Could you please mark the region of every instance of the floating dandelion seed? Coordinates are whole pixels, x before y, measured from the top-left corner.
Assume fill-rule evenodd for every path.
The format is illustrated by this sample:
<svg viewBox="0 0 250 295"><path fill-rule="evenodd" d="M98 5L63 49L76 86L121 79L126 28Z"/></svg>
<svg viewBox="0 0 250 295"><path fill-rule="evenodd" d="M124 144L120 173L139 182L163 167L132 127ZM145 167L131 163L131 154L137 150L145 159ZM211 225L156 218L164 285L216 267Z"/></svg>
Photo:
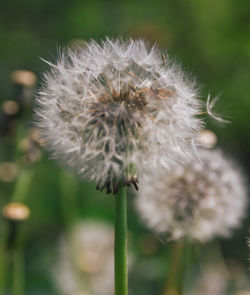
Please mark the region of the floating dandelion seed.
<svg viewBox="0 0 250 295"><path fill-rule="evenodd" d="M221 124L229 123L230 121L223 119L220 115L215 113L214 110L215 106L219 99L219 96L218 96L211 100L211 97L209 93L207 100L206 106L206 110L207 114L211 116L214 120Z"/></svg>
<svg viewBox="0 0 250 295"><path fill-rule="evenodd" d="M149 227L159 233L168 233L172 239L177 239L184 236L188 236L199 241L206 241L215 236L227 236L232 232L230 231L239 225L245 211L247 200L247 195L242 176L232 163L223 157L221 152L217 150L211 151L205 150L200 153L204 156L203 162L193 160L186 166L177 168L169 175L163 174L152 176L150 185L148 182L142 182L137 201L137 207L142 217Z"/></svg>
<svg viewBox="0 0 250 295"><path fill-rule="evenodd" d="M64 51L56 64L47 63L51 66L51 72L44 75L44 87L40 92L37 101L37 120L45 141L54 158L58 159L84 177L97 183L97 189L106 189L108 193L117 193L119 185L128 185L133 184L137 190L138 174L147 168L149 157L156 167L164 166L168 170L174 165L187 159L193 154L192 145L193 136L199 131L203 124L201 119L196 116L202 112L202 103L197 97L197 89L195 83L187 79L180 68L170 62L168 56L163 55L161 51L155 47L148 48L144 42L140 40L135 41L131 40L127 41L105 39L101 44L91 41L75 51L69 49Z"/></svg>

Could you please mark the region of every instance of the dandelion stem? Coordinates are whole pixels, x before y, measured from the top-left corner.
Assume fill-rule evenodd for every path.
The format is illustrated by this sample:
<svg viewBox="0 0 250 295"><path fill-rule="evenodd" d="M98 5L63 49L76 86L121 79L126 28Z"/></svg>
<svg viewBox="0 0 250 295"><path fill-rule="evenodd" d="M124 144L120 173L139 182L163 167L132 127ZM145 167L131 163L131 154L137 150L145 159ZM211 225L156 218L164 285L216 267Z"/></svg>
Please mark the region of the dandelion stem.
<svg viewBox="0 0 250 295"><path fill-rule="evenodd" d="M12 202L24 202L27 196L29 190L32 183L32 179L33 177L34 171L30 169L23 169L21 173L16 184L16 185L12 198Z"/></svg>
<svg viewBox="0 0 250 295"><path fill-rule="evenodd" d="M182 292L178 291L178 276L182 259L183 253L184 243L181 239L180 241L177 241L174 246L172 252L172 259L168 277L165 290L163 294L166 295L176 294L180 295L181 293Z"/></svg>
<svg viewBox="0 0 250 295"><path fill-rule="evenodd" d="M126 188L121 187L119 191L115 198L115 262L114 266L115 270L115 295L127 295L128 293L127 265L127 207L126 192Z"/></svg>
<svg viewBox="0 0 250 295"><path fill-rule="evenodd" d="M24 275L25 271L24 260L24 256L22 247L18 246L13 252L13 295L24 295L25 279Z"/></svg>
<svg viewBox="0 0 250 295"><path fill-rule="evenodd" d="M61 196L62 194L61 207L62 211L63 221L67 230L68 230L74 221L76 221L80 214L79 213L77 202L78 188L76 180L69 174L64 171L62 171L60 178Z"/></svg>
<svg viewBox="0 0 250 295"><path fill-rule="evenodd" d="M0 248L0 294L5 294L6 290L5 291L7 279L8 264L7 261L8 260L6 248L7 239L8 231L6 224L2 222L4 220L1 220L2 223L1 228Z"/></svg>
<svg viewBox="0 0 250 295"><path fill-rule="evenodd" d="M183 252L183 256L181 270L179 281L179 289L180 294L183 294L184 292L185 282L188 277L190 271L191 273L192 269L192 263L191 263L193 259L193 245L187 238L185 241L185 248Z"/></svg>

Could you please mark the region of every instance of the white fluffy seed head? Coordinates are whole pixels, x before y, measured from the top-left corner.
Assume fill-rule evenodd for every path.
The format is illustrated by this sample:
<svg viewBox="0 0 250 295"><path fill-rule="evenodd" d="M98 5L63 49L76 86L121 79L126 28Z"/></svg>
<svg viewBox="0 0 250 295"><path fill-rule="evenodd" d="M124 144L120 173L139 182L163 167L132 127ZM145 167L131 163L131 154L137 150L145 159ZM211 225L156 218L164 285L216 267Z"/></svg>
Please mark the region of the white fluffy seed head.
<svg viewBox="0 0 250 295"><path fill-rule="evenodd" d="M93 41L87 43L82 47L74 51L70 49L64 51L56 64L49 63L52 70L44 75L44 85L37 99L37 121L47 145L53 156L84 177L97 183L97 187L101 189L106 187L108 192L116 193L119 185L128 185L132 183L136 186L138 174L148 168L150 158L150 169L157 167L163 167L168 170L178 163L190 158L193 154L192 144L194 135L202 128L203 122L197 116L201 113L202 103L197 97L197 88L194 82L187 79L179 67L169 61L169 57L154 46L150 48L141 40L130 40L126 41L106 39L99 44Z"/></svg>
<svg viewBox="0 0 250 295"><path fill-rule="evenodd" d="M160 175L153 175L150 182L141 181L141 186L136 203L138 210L142 218L149 227L158 233L166 233L171 239L177 239L186 236L199 241L204 242L216 236L228 236L234 228L238 227L245 212L247 200L247 193L241 173L235 168L234 164L227 160L219 150L205 150L201 152L204 161L191 160L186 166L176 168L170 175L160 172Z"/></svg>

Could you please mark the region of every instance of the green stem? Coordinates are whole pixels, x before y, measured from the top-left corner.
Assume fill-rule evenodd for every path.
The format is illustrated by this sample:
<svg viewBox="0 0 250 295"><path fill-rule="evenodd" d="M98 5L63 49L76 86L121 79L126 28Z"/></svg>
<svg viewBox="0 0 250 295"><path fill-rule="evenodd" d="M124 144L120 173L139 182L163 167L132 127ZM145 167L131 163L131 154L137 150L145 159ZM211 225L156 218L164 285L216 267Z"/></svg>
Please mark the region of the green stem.
<svg viewBox="0 0 250 295"><path fill-rule="evenodd" d="M15 233L16 231L13 247L11 251L13 267L12 280L13 284L12 285L12 293L10 294L17 295L24 295L25 293L25 265L23 249L24 249L24 242L26 234L26 231L22 224L18 223L14 223L13 226L15 226Z"/></svg>
<svg viewBox="0 0 250 295"><path fill-rule="evenodd" d="M7 273L8 269L8 254L6 250L7 237L8 233L8 229L6 223L3 222L3 220L1 220L1 229L0 248L0 294L5 294L6 290Z"/></svg>
<svg viewBox="0 0 250 295"><path fill-rule="evenodd" d="M115 196L115 254L115 260L114 264L115 272L115 295L127 295L128 293L127 257L127 207L126 192L126 188L122 187L119 191L117 196Z"/></svg>
<svg viewBox="0 0 250 295"><path fill-rule="evenodd" d="M13 295L24 295L25 281L24 274L25 270L24 263L24 257L23 252L21 248L18 249L17 248L13 254Z"/></svg>
<svg viewBox="0 0 250 295"><path fill-rule="evenodd" d="M79 213L77 197L78 193L78 188L77 181L71 175L64 171L63 170L60 177L61 197L62 195L61 201L62 215L65 227L66 227L67 231L75 220L76 221L80 214Z"/></svg>
<svg viewBox="0 0 250 295"><path fill-rule="evenodd" d="M189 272L192 271L192 252L193 246L191 242L187 239L185 241L185 247L183 255L182 264L179 281L179 291L180 295L184 293L185 282L187 279L189 275Z"/></svg>
<svg viewBox="0 0 250 295"><path fill-rule="evenodd" d="M180 240L174 243L176 244L173 246L171 263L166 285L165 289L163 293L165 295L177 294L180 295L181 293L179 289L178 291L178 284L182 282L178 282L179 277L179 273L183 255L184 241Z"/></svg>
<svg viewBox="0 0 250 295"><path fill-rule="evenodd" d="M12 224L15 228L15 235L13 238L13 248L11 249L12 261L13 268L12 269L12 293L10 294L17 295L23 295L25 292L25 264L23 250L24 246L24 242L26 231L25 233L23 228L21 222L16 221ZM14 192L12 196L12 202L19 202L24 203L31 185L34 171L30 169L23 169L20 174L18 179L16 185Z"/></svg>
<svg viewBox="0 0 250 295"><path fill-rule="evenodd" d="M21 172L16 184L16 185L12 198L12 202L24 202L25 198L26 198L32 182L32 179L34 171L30 169L23 169Z"/></svg>

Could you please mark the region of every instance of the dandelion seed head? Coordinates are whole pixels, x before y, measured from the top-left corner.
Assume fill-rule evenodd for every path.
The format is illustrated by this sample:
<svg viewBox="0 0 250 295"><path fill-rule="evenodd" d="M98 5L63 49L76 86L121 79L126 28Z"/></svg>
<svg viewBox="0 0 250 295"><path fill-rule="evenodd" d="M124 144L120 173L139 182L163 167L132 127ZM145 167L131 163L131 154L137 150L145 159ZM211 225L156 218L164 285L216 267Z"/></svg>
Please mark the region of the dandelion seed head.
<svg viewBox="0 0 250 295"><path fill-rule="evenodd" d="M126 41L106 39L99 44L94 41L86 42L83 47L76 50L68 49L62 52L60 57L56 64L48 63L52 70L44 75L44 86L39 93L36 110L38 126L42 131L43 139L54 158L59 160L85 178L95 181L99 189L107 188L107 192L116 193L119 185L128 185L132 184L137 188L138 175L148 167L150 158L151 167L163 167L168 170L179 162L183 162L193 155L192 144L193 137L203 126L203 121L196 116L201 112L202 104L198 98L197 87L194 81L189 81L180 68L171 62L168 56L163 54L156 46L149 48L143 40L130 40Z"/></svg>
<svg viewBox="0 0 250 295"><path fill-rule="evenodd" d="M192 160L185 166L176 168L170 175L162 173L152 176L150 183L142 181L136 204L138 210L146 224L151 228L158 233L167 233L173 239L177 239L186 236L202 242L209 240L216 236L229 236L234 228L238 227L244 215L247 201L247 193L241 173L236 169L235 165L226 159L219 150L202 150L201 154L203 161Z"/></svg>

